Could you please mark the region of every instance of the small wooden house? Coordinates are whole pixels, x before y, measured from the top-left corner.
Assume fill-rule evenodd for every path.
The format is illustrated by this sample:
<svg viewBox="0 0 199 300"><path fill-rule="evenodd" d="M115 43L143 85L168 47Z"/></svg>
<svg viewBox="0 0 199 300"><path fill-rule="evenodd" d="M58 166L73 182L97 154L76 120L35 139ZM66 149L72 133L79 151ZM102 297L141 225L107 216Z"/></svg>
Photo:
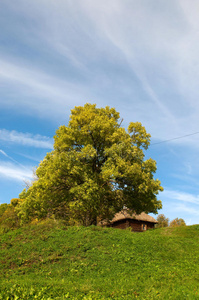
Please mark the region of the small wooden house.
<svg viewBox="0 0 199 300"><path fill-rule="evenodd" d="M153 229L155 225L155 224L159 223L151 216L150 216L143 212L139 215L133 214L132 215L128 209L124 209L118 213L116 213L113 219L109 222L105 224L105 222L103 225L121 229L132 228L132 231L142 232L148 229Z"/></svg>

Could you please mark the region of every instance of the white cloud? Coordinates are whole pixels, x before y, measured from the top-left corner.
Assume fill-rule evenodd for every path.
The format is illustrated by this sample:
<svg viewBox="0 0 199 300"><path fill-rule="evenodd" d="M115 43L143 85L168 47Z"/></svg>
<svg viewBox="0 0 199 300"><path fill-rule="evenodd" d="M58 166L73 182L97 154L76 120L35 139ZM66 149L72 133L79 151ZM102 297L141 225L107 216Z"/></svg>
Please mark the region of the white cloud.
<svg viewBox="0 0 199 300"><path fill-rule="evenodd" d="M26 146L34 147L39 148L49 149L53 149L53 141L51 138L39 135L33 135L29 133L23 133L15 131L9 131L5 129L0 129L0 141L5 141L9 142ZM1 153L8 157L6 154L6 153L1 150Z"/></svg>
<svg viewBox="0 0 199 300"><path fill-rule="evenodd" d="M161 198L163 203L163 209L158 213L163 213L167 217L169 217L170 221L176 218L176 217L184 219L187 225L198 224L199 211L198 207L199 203L199 195L197 194L189 193L181 191L171 190L165 189L165 191L161 194Z"/></svg>
<svg viewBox="0 0 199 300"><path fill-rule="evenodd" d="M153 1L143 4L143 1L110 1L108 6L105 1L95 2L89 0L79 4L79 14L86 16L86 22L90 21L98 36L110 41L109 47L110 53L114 53L116 48L120 51L120 55L126 58L126 60L142 86L148 97L146 102L141 101L139 106L139 99L136 104L137 108L141 105L141 114L144 114L155 137L160 139L164 139L177 136L183 133L191 133L194 127L199 127L198 114L199 108L197 99L199 95L198 90L199 70L198 65L199 61L198 56L199 47L198 36L199 21L197 16L198 4L194 1L193 6L187 1L160 2L158 3ZM139 111L135 109L136 114ZM186 127L189 123L189 129Z"/></svg>
<svg viewBox="0 0 199 300"><path fill-rule="evenodd" d="M23 181L32 180L33 178L33 170L32 172L31 168L21 167L19 167L11 163L6 163L1 162L0 167L0 177L7 178L11 180L19 181Z"/></svg>
<svg viewBox="0 0 199 300"><path fill-rule="evenodd" d="M171 220L177 216L180 218L183 218L185 221L187 226L188 225L199 224L199 210L185 204L181 203L182 204L177 204L173 205L172 212L173 215L176 214Z"/></svg>
<svg viewBox="0 0 199 300"><path fill-rule="evenodd" d="M38 68L33 65L31 61L28 62L18 58L0 57L0 66L1 64L0 75L1 81L10 86L13 90L17 89L17 94L24 96L19 98L18 98L16 104L20 107L21 105L25 107L31 107L33 110L42 111L45 115L51 107L51 115L53 114L58 110L62 110L65 105L67 99L67 104L72 104L75 100L80 99L82 94L85 94L85 88L79 81L78 86L76 83L69 80L48 74L44 67L38 66ZM9 105L9 99L4 100L4 97L1 97L0 103L3 105ZM35 98L34 101L28 101L30 95ZM14 104L12 96L11 98L13 104ZM16 62L20 60L20 63Z"/></svg>
<svg viewBox="0 0 199 300"><path fill-rule="evenodd" d="M8 157L8 156L4 151L0 149L0 153L2 154L6 157Z"/></svg>
<svg viewBox="0 0 199 300"><path fill-rule="evenodd" d="M198 87L199 77L199 20L198 15L199 5L197 0L150 1L124 0L95 1L91 0L64 1L60 0L37 0L33 1L19 0L17 5L11 1L1 1L0 6L0 24L3 29L0 36L7 42L2 44L0 50L0 105L23 115L32 114L35 118L39 115L46 118L51 122L55 120L60 122L69 116L69 109L77 105L82 105L86 102L95 102L99 107L107 105L114 106L120 112L126 126L129 121L140 121L152 135L153 142L174 138L199 131L199 91ZM199 205L198 186L198 152L199 142L198 135L172 141L166 147L152 148L165 171L162 177L169 181L171 189L160 193L170 214L174 209L195 213L193 207ZM2 129L0 133L0 141L47 149L52 149L53 141L46 137ZM1 165L1 175L17 179L28 176L25 169L19 166ZM4 151L0 149L0 154L6 156ZM173 148L176 152L175 157L171 152ZM191 190L197 193L186 193ZM167 153L160 158L161 153ZM171 174L170 179L166 170Z"/></svg>
<svg viewBox="0 0 199 300"><path fill-rule="evenodd" d="M177 200L177 201L181 201L187 203L193 203L199 205L199 195L196 195L184 192L177 191L173 190L169 190L165 189L163 193L164 200L165 199L170 199L174 201Z"/></svg>
<svg viewBox="0 0 199 300"><path fill-rule="evenodd" d="M194 209L193 207L189 207L185 205L176 205L175 208L176 211L185 212L185 213L193 216L198 216L199 218L199 210ZM199 221L198 222L199 224Z"/></svg>
<svg viewBox="0 0 199 300"><path fill-rule="evenodd" d="M8 57L14 54L11 52L5 57L6 50L1 56L1 65L0 76L11 88L15 87L18 95L16 106L29 108L34 111L53 116L63 113L66 106L81 105L90 100L96 102L109 104L115 102L121 108L121 101L126 108L122 111L126 118L135 118L143 122L155 138L163 140L193 132L199 127L199 121L198 117L199 109L198 99L199 61L198 55L199 47L198 36L199 20L197 16L198 6L197 1L194 0L192 4L187 0L169 2L152 0L148 2L131 0L110 0L108 4L106 0L96 1L89 0L81 1L35 1L30 4L26 1L20 0L18 6L11 3L7 4L14 16L19 16L15 22L18 41L27 45L35 53L41 44L41 49L48 49L45 53L47 59L28 60L17 57ZM121 72L113 69L116 65L120 69L130 69L129 78L129 83L122 82L122 74L119 85L113 74ZM21 96L29 93L35 97L34 101L30 101ZM133 100L134 92L134 86L139 86L140 93L136 93L137 99ZM107 75L107 61L112 69L111 76ZM21 15L25 18L27 29L19 20ZM3 105L8 105L9 99L0 98ZM129 96L125 98L127 89L129 89ZM113 99L115 95L119 95L117 99ZM45 55L42 51L37 54ZM177 143L183 143L182 139ZM114 95L110 93L116 91Z"/></svg>

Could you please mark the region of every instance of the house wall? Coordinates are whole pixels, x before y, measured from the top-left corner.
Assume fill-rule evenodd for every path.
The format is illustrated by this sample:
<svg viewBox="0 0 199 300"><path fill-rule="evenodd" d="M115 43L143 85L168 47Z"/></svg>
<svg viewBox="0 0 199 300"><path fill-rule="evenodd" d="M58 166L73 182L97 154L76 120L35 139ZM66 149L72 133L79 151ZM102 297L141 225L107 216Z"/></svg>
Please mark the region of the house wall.
<svg viewBox="0 0 199 300"><path fill-rule="evenodd" d="M131 219L122 219L124 220L119 220L115 222L110 226L112 227L121 229L125 229L131 227L132 229L132 231L137 231L141 232L146 230L154 228L154 223L144 221L140 221ZM144 228L145 225L145 229Z"/></svg>

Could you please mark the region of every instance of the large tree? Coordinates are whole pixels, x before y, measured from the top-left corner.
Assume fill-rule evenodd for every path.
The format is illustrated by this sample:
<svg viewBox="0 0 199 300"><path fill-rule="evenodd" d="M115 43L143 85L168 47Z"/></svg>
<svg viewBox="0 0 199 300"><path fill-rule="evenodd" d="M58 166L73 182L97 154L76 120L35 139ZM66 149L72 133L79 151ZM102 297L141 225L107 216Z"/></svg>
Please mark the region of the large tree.
<svg viewBox="0 0 199 300"><path fill-rule="evenodd" d="M98 108L93 104L86 104L83 106L75 107L71 112L70 120L67 126L61 126L56 132L54 139L54 150L50 153L48 153L37 169L36 174L38 178L28 190L19 196L24 199L19 208L20 213L22 217L43 217L51 215L75 220L84 225L96 224L98 218L110 218L125 205L130 209L137 213L146 212L156 213L162 206L161 201L157 199L157 194L163 189L159 180L155 180L153 176L156 171L156 162L152 159L144 160L144 152L148 147L150 143L150 136L141 124L131 122L128 127L128 131L123 128L119 113L113 108L108 107L102 108Z"/></svg>

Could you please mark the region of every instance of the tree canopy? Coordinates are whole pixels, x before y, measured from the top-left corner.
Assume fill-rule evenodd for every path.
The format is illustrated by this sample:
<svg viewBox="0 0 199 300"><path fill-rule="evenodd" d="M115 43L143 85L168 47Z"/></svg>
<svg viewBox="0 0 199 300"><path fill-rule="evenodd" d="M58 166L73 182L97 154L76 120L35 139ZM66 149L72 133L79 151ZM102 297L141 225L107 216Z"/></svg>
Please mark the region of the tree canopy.
<svg viewBox="0 0 199 300"><path fill-rule="evenodd" d="M173 227L186 226L186 224L184 220L185 219L180 218L176 218L170 222L170 227Z"/></svg>
<svg viewBox="0 0 199 300"><path fill-rule="evenodd" d="M159 214L157 217L158 224L156 224L156 228L167 227L169 226L169 218L166 218L164 214Z"/></svg>
<svg viewBox="0 0 199 300"><path fill-rule="evenodd" d="M63 125L56 132L54 139L54 150L47 154L36 170L37 180L33 182L32 186L22 192L19 197L24 200L19 204L19 213L24 220L35 217L40 218L52 215L70 220L74 220L84 225L96 224L98 218L105 219L109 219L125 205L130 209L137 213L146 212L156 213L162 206L161 201L157 199L158 192L163 190L160 181L153 178L156 171L156 162L152 159L144 159L144 150L147 150L150 143L150 136L140 122L130 122L127 132L122 126L119 113L113 108L108 107L102 108L97 108L95 104L87 104L83 106L78 106L71 110L70 120L67 126Z"/></svg>

